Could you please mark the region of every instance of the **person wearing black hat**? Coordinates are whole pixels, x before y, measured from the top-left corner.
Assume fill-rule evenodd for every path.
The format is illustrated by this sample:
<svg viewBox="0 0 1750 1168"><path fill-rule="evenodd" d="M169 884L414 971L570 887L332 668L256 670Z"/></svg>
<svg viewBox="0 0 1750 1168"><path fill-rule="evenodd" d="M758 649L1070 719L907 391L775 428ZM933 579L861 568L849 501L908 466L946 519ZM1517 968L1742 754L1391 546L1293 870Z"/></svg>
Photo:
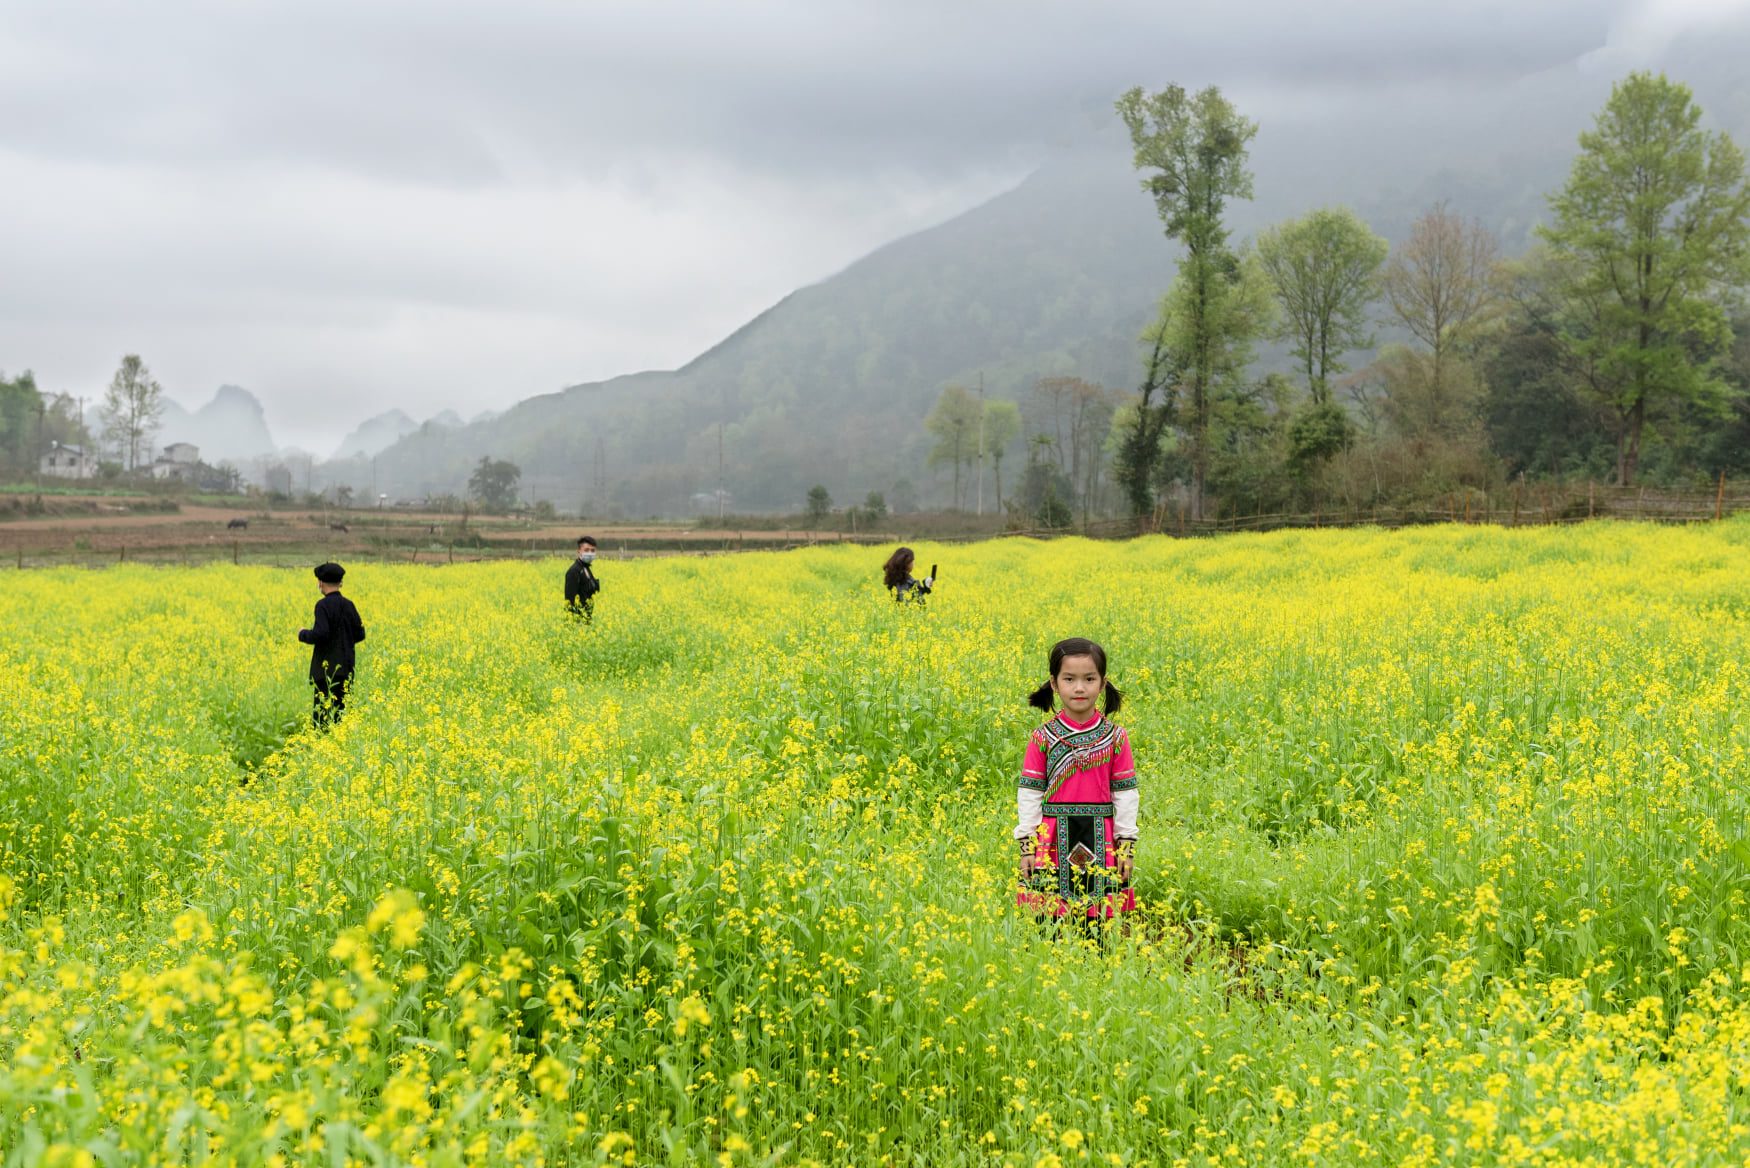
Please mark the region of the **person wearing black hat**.
<svg viewBox="0 0 1750 1168"><path fill-rule="evenodd" d="M591 536L580 536L577 541L578 551L577 557L568 570L565 579L565 594L567 607L587 624L593 619L593 596L600 591L601 585L590 568L597 551L597 543Z"/></svg>
<svg viewBox="0 0 1750 1168"><path fill-rule="evenodd" d="M355 667L355 644L365 639L365 630L355 606L339 593L345 569L334 562L326 562L313 569L323 597L316 603L313 627L299 630L298 640L313 647L309 677L315 686L313 724L318 728L324 728L338 720L344 710L345 698Z"/></svg>

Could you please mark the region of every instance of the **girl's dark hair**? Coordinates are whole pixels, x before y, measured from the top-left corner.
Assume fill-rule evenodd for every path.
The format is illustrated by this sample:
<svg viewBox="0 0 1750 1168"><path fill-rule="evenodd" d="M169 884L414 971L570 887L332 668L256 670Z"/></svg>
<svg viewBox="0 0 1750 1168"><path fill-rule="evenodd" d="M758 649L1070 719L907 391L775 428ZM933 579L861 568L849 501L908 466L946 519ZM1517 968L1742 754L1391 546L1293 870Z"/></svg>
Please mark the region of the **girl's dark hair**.
<svg viewBox="0 0 1750 1168"><path fill-rule="evenodd" d="M893 552L884 564L884 582L887 589L894 589L906 582L915 559L913 551L908 547L901 546Z"/></svg>
<svg viewBox="0 0 1750 1168"><path fill-rule="evenodd" d="M1107 673L1107 653L1100 644L1085 638L1076 637L1062 640L1052 646L1049 656L1049 675L1054 679L1059 673L1065 657L1088 656L1094 660L1096 670L1104 681ZM1053 710L1056 694L1049 681L1030 694L1029 704L1047 712ZM1114 714L1121 708L1123 699L1121 692L1108 680L1105 684L1103 694L1103 709L1106 714Z"/></svg>

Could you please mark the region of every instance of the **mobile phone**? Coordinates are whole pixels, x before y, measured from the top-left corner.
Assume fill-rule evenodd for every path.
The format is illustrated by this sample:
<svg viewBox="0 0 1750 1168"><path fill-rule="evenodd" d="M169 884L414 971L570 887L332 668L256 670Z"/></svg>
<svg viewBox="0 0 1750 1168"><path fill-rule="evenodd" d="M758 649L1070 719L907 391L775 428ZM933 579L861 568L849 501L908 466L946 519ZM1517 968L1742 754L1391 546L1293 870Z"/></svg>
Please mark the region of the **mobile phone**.
<svg viewBox="0 0 1750 1168"><path fill-rule="evenodd" d="M938 571L938 565L932 564L930 576L933 582L937 577Z"/></svg>

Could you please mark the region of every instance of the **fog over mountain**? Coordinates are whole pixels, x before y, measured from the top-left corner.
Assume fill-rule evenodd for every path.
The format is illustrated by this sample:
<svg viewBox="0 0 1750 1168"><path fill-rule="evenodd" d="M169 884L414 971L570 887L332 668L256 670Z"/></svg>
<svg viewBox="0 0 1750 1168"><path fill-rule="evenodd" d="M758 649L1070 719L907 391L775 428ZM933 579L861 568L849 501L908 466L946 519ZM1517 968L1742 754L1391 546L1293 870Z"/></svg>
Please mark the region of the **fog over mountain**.
<svg viewBox="0 0 1750 1168"><path fill-rule="evenodd" d="M348 459L358 455L372 456L418 428L418 423L400 409L393 409L364 421L346 436L330 457L337 460Z"/></svg>
<svg viewBox="0 0 1750 1168"><path fill-rule="evenodd" d="M161 429L155 441L159 448L178 442L192 443L198 447L202 461L215 465L226 460L241 463L259 456L274 453L275 447L261 403L246 389L233 385L222 385L208 402L191 412L170 397L166 397Z"/></svg>
<svg viewBox="0 0 1750 1168"><path fill-rule="evenodd" d="M399 408L411 418L507 409L528 396L642 369L715 366L699 356L799 288L820 287L887 243L948 222L1040 173L1123 148L1112 140L1111 100L1129 84L1216 83L1265 128L1257 141L1258 219L1335 198L1366 205L1391 235L1437 190L1490 210L1508 238L1520 238L1589 111L1624 70L1733 45L1745 0L1356 0L1338 7L1260 0L1205 7L1138 0L1020 0L1000 8L965 0L762 0L713 10L675 0L616 6L509 0L492 8L327 1L230 6L23 1L0 28L0 255L0 367L35 370L45 389L95 396L124 352L140 352L173 395L231 380L252 387L281 443L335 451L362 418ZM1730 116L1737 82L1702 93L1717 118ZM944 372L988 364L997 350L975 342ZM899 359L907 335L882 328L883 360ZM797 365L786 378L828 378Z"/></svg>
<svg viewBox="0 0 1750 1168"><path fill-rule="evenodd" d="M680 369L617 378L528 399L491 422L411 433L376 458L376 473L392 495L460 491L475 459L509 458L524 468L524 495L571 509L685 515L700 509L693 496L717 487L720 425L723 482L739 508L795 511L809 485L820 481L842 502L908 479L937 502L943 486L923 466L928 444L921 422L943 384L953 381L1017 400L1039 376L1073 374L1130 389L1140 370L1136 339L1173 275L1174 254L1130 166L1127 142L1107 124L1088 131L1078 148L1061 150L1017 188L941 225L887 245L822 283L798 290ZM1524 247L1574 152L1576 139L1618 75L1596 62L1580 62L1457 100L1439 91L1386 108L1370 108L1362 98L1265 122L1251 152L1258 198L1231 208L1239 235L1324 203L1347 203L1394 240L1438 200L1486 222L1511 253ZM1693 84L1714 121L1750 143L1750 97L1738 64L1750 47L1742 26L1731 37L1691 38L1669 47L1664 62Z"/></svg>

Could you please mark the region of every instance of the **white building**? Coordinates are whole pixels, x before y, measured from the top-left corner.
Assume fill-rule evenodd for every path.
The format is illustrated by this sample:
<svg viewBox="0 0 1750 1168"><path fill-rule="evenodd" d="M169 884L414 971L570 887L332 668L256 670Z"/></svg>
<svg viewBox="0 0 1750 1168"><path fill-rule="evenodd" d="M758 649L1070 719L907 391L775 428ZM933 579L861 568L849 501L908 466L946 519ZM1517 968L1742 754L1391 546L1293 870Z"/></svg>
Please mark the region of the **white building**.
<svg viewBox="0 0 1750 1168"><path fill-rule="evenodd" d="M39 468L42 474L57 477L77 479L95 477L97 473L97 458L83 448L54 441L40 457Z"/></svg>
<svg viewBox="0 0 1750 1168"><path fill-rule="evenodd" d="M185 442L179 442L168 445L161 456L152 463L151 472L155 478L166 479L192 480L199 459L197 445Z"/></svg>

